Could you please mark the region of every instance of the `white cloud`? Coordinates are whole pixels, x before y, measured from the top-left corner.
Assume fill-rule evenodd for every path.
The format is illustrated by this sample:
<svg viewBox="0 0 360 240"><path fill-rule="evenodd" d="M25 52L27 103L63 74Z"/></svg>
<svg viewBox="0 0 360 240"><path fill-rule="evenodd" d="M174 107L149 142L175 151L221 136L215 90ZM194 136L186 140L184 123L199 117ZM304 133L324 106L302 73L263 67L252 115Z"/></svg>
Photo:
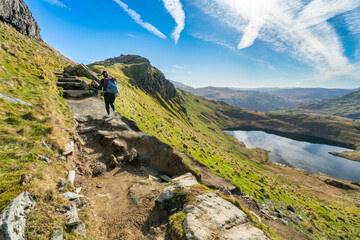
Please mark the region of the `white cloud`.
<svg viewBox="0 0 360 240"><path fill-rule="evenodd" d="M129 33L127 35L130 37L134 38L138 38L134 35Z"/></svg>
<svg viewBox="0 0 360 240"><path fill-rule="evenodd" d="M185 67L177 65L173 65L173 67L179 69L184 70L185 68Z"/></svg>
<svg viewBox="0 0 360 240"><path fill-rule="evenodd" d="M209 42L222 46L231 50L235 50L235 47L230 44L229 43L225 41L220 39L213 36L210 36L199 33L190 33L190 34L192 37L200 39L204 41Z"/></svg>
<svg viewBox="0 0 360 240"><path fill-rule="evenodd" d="M155 27L149 23L145 22L142 20L140 15L133 10L128 7L128 5L119 0L113 0L121 7L122 7L125 12L129 14L129 15L135 22L143 27L148 30L148 31L161 38L165 39L168 38Z"/></svg>
<svg viewBox="0 0 360 240"><path fill-rule="evenodd" d="M177 44L181 33L185 27L185 14L183 10L183 7L180 1L181 0L163 0L164 5L167 10L171 15L174 19L177 25L171 35L173 40L174 40L175 44Z"/></svg>
<svg viewBox="0 0 360 240"><path fill-rule="evenodd" d="M271 43L276 51L285 51L300 61L304 62L312 66L325 78L330 78L335 76L344 75L352 76L356 71L356 67L350 64L344 53L344 49L335 29L330 24L327 20L340 14L344 14L352 11L360 6L360 0L315 0L311 1L295 0L193 0L195 5L202 9L204 13L224 23L229 27L236 30L238 32L240 39L237 46L239 50L250 47L254 44L255 40L258 39ZM354 31L359 31L358 15L353 15L347 18L347 25ZM207 39L201 38L206 41L212 41L211 37ZM216 42L222 42L222 40L217 39ZM230 45L226 42L226 46Z"/></svg>
<svg viewBox="0 0 360 240"><path fill-rule="evenodd" d="M46 2L50 4L65 8L67 8L67 6L63 4L63 3L58 0L43 0Z"/></svg>

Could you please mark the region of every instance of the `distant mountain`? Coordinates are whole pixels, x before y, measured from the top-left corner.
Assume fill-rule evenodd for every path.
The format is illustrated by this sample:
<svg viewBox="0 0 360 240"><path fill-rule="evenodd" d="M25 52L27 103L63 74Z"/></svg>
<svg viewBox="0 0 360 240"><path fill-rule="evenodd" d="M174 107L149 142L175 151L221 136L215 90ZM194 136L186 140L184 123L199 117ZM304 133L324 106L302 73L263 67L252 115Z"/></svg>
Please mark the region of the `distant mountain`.
<svg viewBox="0 0 360 240"><path fill-rule="evenodd" d="M291 101L295 102L299 104L300 103L308 102L321 100L334 97L339 96L355 91L354 89L338 89L318 88L291 88L287 89L280 89L266 92L280 97L283 97Z"/></svg>
<svg viewBox="0 0 360 240"><path fill-rule="evenodd" d="M283 109L275 109L274 112L291 113L314 113L326 115L331 115L351 118L354 119L360 119L360 91L356 91L344 95L320 101L313 102L300 104L295 106Z"/></svg>
<svg viewBox="0 0 360 240"><path fill-rule="evenodd" d="M210 87L198 88L193 88L178 82L172 81L175 86L176 87L194 94L200 96L210 99L214 100L223 101L230 104L248 109L260 111L268 111L280 107L287 107L295 105L297 103L282 97L270 94L264 92L248 91L244 91L227 88Z"/></svg>

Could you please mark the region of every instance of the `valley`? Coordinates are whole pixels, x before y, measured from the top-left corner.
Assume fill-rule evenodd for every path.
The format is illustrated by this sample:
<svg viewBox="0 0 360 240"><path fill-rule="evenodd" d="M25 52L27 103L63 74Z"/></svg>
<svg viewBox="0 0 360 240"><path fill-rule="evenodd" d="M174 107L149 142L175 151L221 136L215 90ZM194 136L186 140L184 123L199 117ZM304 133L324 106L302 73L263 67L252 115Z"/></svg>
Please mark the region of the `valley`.
<svg viewBox="0 0 360 240"><path fill-rule="evenodd" d="M258 147L249 148L224 130L251 129L283 134L292 134L322 139L354 148L360 147L360 121L353 119L309 113L294 114L256 111L238 107L225 102L209 99L175 87L147 58L137 55L122 55L85 65L80 65L69 59L41 40L40 36L22 32L0 21L0 105L3 110L0 115L0 239L53 239L59 235L59 239L191 239L201 235L205 239L219 238L238 239L239 233L250 239L360 239L360 183L336 179L323 174L305 172L269 161L269 151ZM104 102L94 97L101 74L105 69L117 80L119 95L115 102L119 115L105 116ZM24 213L12 215L8 214L9 207L22 195L30 196L31 206L20 205ZM360 150L338 154L356 160ZM269 104L283 100L284 96L267 95ZM10 230L7 223L11 215L11 222L23 221ZM25 29L37 29L34 21L28 21L33 25ZM11 231L20 238L7 236ZM24 19L33 19L29 11Z"/></svg>

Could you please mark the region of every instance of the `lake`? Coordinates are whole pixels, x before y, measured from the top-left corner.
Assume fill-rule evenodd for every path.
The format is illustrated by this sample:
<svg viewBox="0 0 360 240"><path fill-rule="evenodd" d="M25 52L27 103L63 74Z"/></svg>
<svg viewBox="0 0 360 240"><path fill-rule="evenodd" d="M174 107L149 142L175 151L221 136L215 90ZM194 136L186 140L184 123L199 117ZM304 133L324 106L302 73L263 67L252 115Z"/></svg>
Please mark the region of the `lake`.
<svg viewBox="0 0 360 240"><path fill-rule="evenodd" d="M360 181L360 162L351 161L344 158L333 156L327 152L339 152L351 150L351 149L324 144L312 143L304 141L300 141L260 131L243 131L237 130L235 131L225 131L233 136L245 144L247 148L252 148L259 147L270 151L269 156L269 161L287 165L287 166L300 168L310 173L319 172L323 173L334 178L351 181Z"/></svg>

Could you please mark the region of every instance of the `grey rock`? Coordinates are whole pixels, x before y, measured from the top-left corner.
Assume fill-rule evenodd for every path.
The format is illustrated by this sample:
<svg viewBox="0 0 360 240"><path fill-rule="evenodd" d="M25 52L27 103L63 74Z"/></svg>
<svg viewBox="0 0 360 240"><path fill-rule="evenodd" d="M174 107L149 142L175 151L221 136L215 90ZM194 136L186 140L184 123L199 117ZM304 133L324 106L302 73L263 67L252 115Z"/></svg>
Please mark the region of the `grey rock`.
<svg viewBox="0 0 360 240"><path fill-rule="evenodd" d="M75 228L75 233L83 237L86 237L86 224L82 223L81 224L80 223L76 229Z"/></svg>
<svg viewBox="0 0 360 240"><path fill-rule="evenodd" d="M251 225L248 221L246 214L234 205L213 193L208 193L196 197L196 201L194 205L185 208L186 218L183 224L187 239L195 239L200 240L211 239L213 235L219 239L230 240L249 239L266 240L268 239L264 233L259 229Z"/></svg>
<svg viewBox="0 0 360 240"><path fill-rule="evenodd" d="M42 147L46 149L50 149L50 147L43 141L42 140L41 145Z"/></svg>
<svg viewBox="0 0 360 240"><path fill-rule="evenodd" d="M289 205L287 206L287 210L292 211L290 212L295 212L295 208L293 206Z"/></svg>
<svg viewBox="0 0 360 240"><path fill-rule="evenodd" d="M15 198L4 208L0 214L0 240L10 240L14 239L25 240L26 215L33 209L35 205L35 201L32 197L28 192L23 192Z"/></svg>
<svg viewBox="0 0 360 240"><path fill-rule="evenodd" d="M164 189L162 193L154 200L157 202L163 202L164 200L168 200L174 197L174 191L177 189L185 190L194 185L198 184L197 180L195 178L190 172L179 177L172 179L173 185Z"/></svg>
<svg viewBox="0 0 360 240"><path fill-rule="evenodd" d="M59 157L59 161L61 162L65 162L67 160L66 156L63 156L63 155Z"/></svg>
<svg viewBox="0 0 360 240"><path fill-rule="evenodd" d="M60 178L57 184L57 189L60 191L64 190L64 188L66 184L66 180L64 178Z"/></svg>
<svg viewBox="0 0 360 240"><path fill-rule="evenodd" d="M36 155L42 160L47 163L51 163L52 162L51 159L48 158L42 155L38 154Z"/></svg>
<svg viewBox="0 0 360 240"><path fill-rule="evenodd" d="M79 223L79 219L75 203L72 203L70 207L70 210L66 212L67 224L68 227L74 227L78 225Z"/></svg>
<svg viewBox="0 0 360 240"><path fill-rule="evenodd" d="M167 182L171 182L172 180L169 176L165 175L160 175L159 177L163 180Z"/></svg>
<svg viewBox="0 0 360 240"><path fill-rule="evenodd" d="M80 76L84 76L95 81L96 83L100 83L100 80L93 71L90 70L87 66L83 64L78 64L80 65L72 66L71 65L67 66L64 70L64 74L65 73L72 75Z"/></svg>
<svg viewBox="0 0 360 240"><path fill-rule="evenodd" d="M62 195L62 196L71 201L77 199L77 198L81 198L85 196L75 193L71 192L67 192L60 195Z"/></svg>
<svg viewBox="0 0 360 240"><path fill-rule="evenodd" d="M14 97L3 94L0 93L0 98L2 98L9 102L10 103L19 104L27 106L32 106L32 105L28 103ZM1 6L1 1L2 1L4 0L0 0L0 4ZM0 7L0 11L1 13L1 9ZM1 20L1 16L0 18Z"/></svg>
<svg viewBox="0 0 360 240"><path fill-rule="evenodd" d="M74 150L74 148L75 146L73 141L69 142L71 143L66 144L65 149L65 151L63 153L64 156L67 156L72 154Z"/></svg>
<svg viewBox="0 0 360 240"><path fill-rule="evenodd" d="M136 156L137 158L137 150L135 148L131 148L131 150L129 152L129 161L133 161L135 158Z"/></svg>
<svg viewBox="0 0 360 240"><path fill-rule="evenodd" d="M82 206L81 202L79 198L77 198L71 201L72 205L73 204L78 208L80 208Z"/></svg>
<svg viewBox="0 0 360 240"><path fill-rule="evenodd" d="M95 126L87 126L89 127L84 127L77 130L78 132L82 134L94 131L96 128Z"/></svg>
<svg viewBox="0 0 360 240"><path fill-rule="evenodd" d="M0 0L0 20L12 26L19 32L31 38L36 39L40 41L42 40L40 34L40 29L31 12L28 7L23 0Z"/></svg>
<svg viewBox="0 0 360 240"><path fill-rule="evenodd" d="M75 120L80 123L86 123L88 120L88 118L86 117L75 117Z"/></svg>
<svg viewBox="0 0 360 240"><path fill-rule="evenodd" d="M63 229L55 229L53 232L52 240L63 240Z"/></svg>

